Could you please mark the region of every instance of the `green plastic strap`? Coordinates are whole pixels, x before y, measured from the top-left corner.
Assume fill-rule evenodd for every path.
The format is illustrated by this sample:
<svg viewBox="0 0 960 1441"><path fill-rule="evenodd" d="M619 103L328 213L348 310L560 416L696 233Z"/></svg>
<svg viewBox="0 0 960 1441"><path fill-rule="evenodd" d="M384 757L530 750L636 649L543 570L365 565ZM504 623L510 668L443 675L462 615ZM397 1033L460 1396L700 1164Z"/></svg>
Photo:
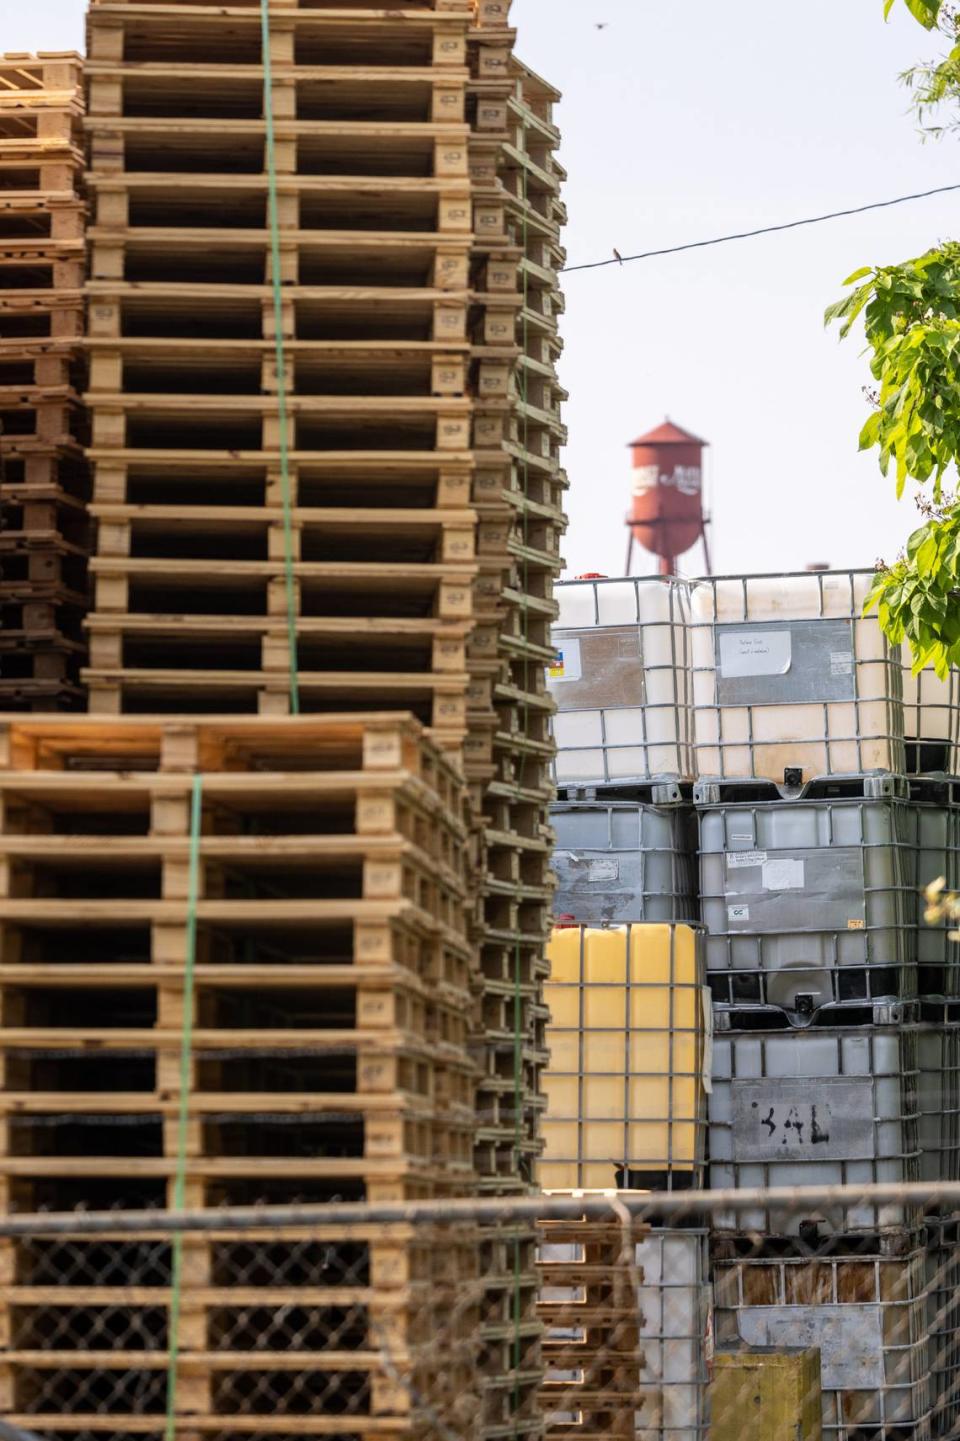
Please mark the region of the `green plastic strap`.
<svg viewBox="0 0 960 1441"><path fill-rule="evenodd" d="M268 183L268 210L270 231L280 462L285 560L285 579L289 660L289 697L291 714L300 714L298 660L297 601L293 554L293 523L289 460L287 386L283 326L278 186L275 157L275 136L269 8L269 0L261 0L262 61L263 65L263 103L265 126L265 154Z"/></svg>
<svg viewBox="0 0 960 1441"><path fill-rule="evenodd" d="M198 773L192 783L189 841L188 885L182 1015L176 1167L172 1210L185 1210L187 1154L195 998L195 978L197 911L199 889L201 821L204 778ZM175 1441L177 1422L176 1410L182 1298L183 1252L183 1233L176 1232L172 1244L172 1267L165 1433L165 1441Z"/></svg>

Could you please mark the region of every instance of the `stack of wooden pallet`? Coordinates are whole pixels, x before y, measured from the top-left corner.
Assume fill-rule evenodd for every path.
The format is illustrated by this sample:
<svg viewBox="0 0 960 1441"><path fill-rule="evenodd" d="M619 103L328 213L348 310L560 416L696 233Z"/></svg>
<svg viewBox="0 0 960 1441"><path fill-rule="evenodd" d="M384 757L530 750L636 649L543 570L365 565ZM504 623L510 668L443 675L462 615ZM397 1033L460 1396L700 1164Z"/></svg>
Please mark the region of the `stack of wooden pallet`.
<svg viewBox="0 0 960 1441"><path fill-rule="evenodd" d="M559 571L565 479L557 456L565 435L558 414L563 395L557 380L560 244L562 171L553 156L560 138L551 118L558 93L516 60L507 0L478 0L476 25L469 37L470 170L474 203L474 274L484 306L473 329L474 456L473 501L478 517L476 624L468 648L470 680L466 766L474 803L481 888L478 923L480 968L476 1048L480 1068L477 1182L488 1195L515 1193L535 1183L543 1107L545 947L552 908L553 878L549 866L550 708L544 681L550 650L553 581ZM505 1239L502 1233L483 1271L488 1284L484 1341L505 1383L490 1392L485 1422L491 1436L535 1436L542 1424L538 1387L541 1371L535 1235L519 1226Z"/></svg>
<svg viewBox="0 0 960 1441"><path fill-rule="evenodd" d="M83 651L81 621L86 602L87 522L84 503L89 499L82 448L86 430L79 402L84 252L83 156L81 60L75 53L0 54L0 710L74 709L82 698L77 678Z"/></svg>
<svg viewBox="0 0 960 1441"><path fill-rule="evenodd" d="M544 1068L544 952L550 911L548 702L544 684L562 515L557 331L560 206L552 89L515 60L508 0L323 0L211 7L185 0L90 0L87 99L91 215L87 342L96 552L86 682L96 741L19 740L12 773L56 772L51 794L13 802L11 922L4 959L30 980L11 989L3 1024L30 1032L11 1094L76 1091L82 1137L63 1124L59 1099L33 1127L27 1108L10 1198L20 1205L169 1201L182 1010L190 773L204 773L203 888L197 919L198 1010L186 1198L199 1206L244 1199L510 1194L535 1187ZM485 1280L472 1340L482 1347L483 1394L470 1416L482 1441L540 1435L536 1239L528 1227L492 1227L454 1247L455 1273ZM374 713L403 712L426 727L443 804L423 800L437 780L366 798L355 776L324 789L313 775L325 725L377 737ZM62 1045L65 1018L97 1031L132 1092L156 1088L153 1110L114 1108L142 1160L135 1185L108 1145L116 1144L87 1062ZM55 760L73 745L100 753L109 781ZM78 1192L70 1192L62 1157L93 1156ZM57 944L83 920L66 985ZM216 1414L215 1389L201 1387L186 1410ZM281 1055L250 1060L265 1034ZM454 772L470 805L453 805ZM137 773L121 784L118 755Z"/></svg>
<svg viewBox="0 0 960 1441"><path fill-rule="evenodd" d="M539 1310L548 1329L544 1349L549 1370L542 1397L548 1439L576 1435L580 1441L599 1441L603 1438L657 1434L656 1424L639 1417L653 1390L646 1382L641 1334L643 1323L640 1295L644 1275L637 1263L637 1245L650 1233L648 1224L625 1215L624 1219L551 1221L544 1224L541 1260L544 1289Z"/></svg>
<svg viewBox="0 0 960 1441"><path fill-rule="evenodd" d="M89 293L95 515L99 523L88 681L94 711L199 710L282 713L291 708L291 671L296 673L304 713L378 705L412 710L450 748L464 742L467 707L466 643L472 612L476 519L470 503L469 260L472 242L466 120L466 0L401 9L277 7L270 38L274 143L267 141L259 9L106 2L92 5L89 29L90 186L95 200ZM276 246L271 236L271 166L276 183Z"/></svg>
<svg viewBox="0 0 960 1441"><path fill-rule="evenodd" d="M0 1187L4 1210L147 1208L172 1205L181 1165L183 1087L188 1090L183 1200L189 1208L442 1197L471 1191L474 1097L466 1034L471 1003L462 780L409 716L165 721L60 717L7 722L0 732L0 866L4 919L0 973L4 1038ZM480 1262L476 1236L465 1226L438 1247L426 1233L395 1230L263 1235L260 1250L228 1232L188 1239L178 1404L181 1432L251 1428L250 1415L297 1416L298 1434L329 1430L331 1414L351 1416L344 1433L425 1436L421 1405L447 1416L478 1375L476 1314L464 1309ZM6 1242L0 1403L4 1414L41 1431L78 1427L116 1437L143 1431L164 1404L171 1274L145 1232L107 1265L110 1245L60 1238L45 1251ZM193 1009L192 1042L184 1049L185 1014ZM55 1272L56 1289L35 1289ZM449 1327L455 1300L460 1330Z"/></svg>

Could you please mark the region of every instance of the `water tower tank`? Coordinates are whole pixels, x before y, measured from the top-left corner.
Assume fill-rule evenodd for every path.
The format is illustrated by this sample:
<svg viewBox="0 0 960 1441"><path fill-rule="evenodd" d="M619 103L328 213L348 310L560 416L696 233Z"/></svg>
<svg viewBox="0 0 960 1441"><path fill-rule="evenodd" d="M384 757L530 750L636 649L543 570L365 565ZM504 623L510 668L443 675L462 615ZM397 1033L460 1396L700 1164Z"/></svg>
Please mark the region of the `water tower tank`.
<svg viewBox="0 0 960 1441"><path fill-rule="evenodd" d="M674 574L676 560L695 545L704 532L703 497L703 451L708 443L668 421L631 443L633 471L631 508L627 521L633 539L646 550L660 557L660 574Z"/></svg>

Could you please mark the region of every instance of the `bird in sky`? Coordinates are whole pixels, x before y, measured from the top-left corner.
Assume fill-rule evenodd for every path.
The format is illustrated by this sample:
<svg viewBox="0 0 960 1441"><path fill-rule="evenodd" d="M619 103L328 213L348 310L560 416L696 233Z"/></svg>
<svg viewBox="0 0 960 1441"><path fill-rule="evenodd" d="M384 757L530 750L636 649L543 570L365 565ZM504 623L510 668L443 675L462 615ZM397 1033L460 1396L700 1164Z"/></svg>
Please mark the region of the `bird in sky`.
<svg viewBox="0 0 960 1441"><path fill-rule="evenodd" d="M616 247L614 247L613 252L614 256L621 266L624 262L622 256Z"/></svg>
<svg viewBox="0 0 960 1441"><path fill-rule="evenodd" d="M608 27L609 22L595 22L595 28L601 30Z"/></svg>

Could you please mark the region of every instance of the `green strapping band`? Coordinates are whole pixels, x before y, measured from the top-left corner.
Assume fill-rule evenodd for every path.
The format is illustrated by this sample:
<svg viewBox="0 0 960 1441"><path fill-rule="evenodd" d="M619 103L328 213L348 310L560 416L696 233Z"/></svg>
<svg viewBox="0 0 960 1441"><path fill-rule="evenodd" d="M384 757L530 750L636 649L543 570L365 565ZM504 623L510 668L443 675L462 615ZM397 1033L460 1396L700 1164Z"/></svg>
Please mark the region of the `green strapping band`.
<svg viewBox="0 0 960 1441"><path fill-rule="evenodd" d="M184 977L183 986L176 1169L172 1210L185 1210L187 1154L195 998L195 978L197 911L199 889L201 824L203 791L203 777L197 774L192 781L189 841L188 885ZM177 1393L182 1297L183 1232L175 1232L172 1244L172 1266L165 1432L165 1441L175 1441L177 1424Z"/></svg>
<svg viewBox="0 0 960 1441"><path fill-rule="evenodd" d="M293 525L289 459L286 367L283 333L283 305L280 272L280 243L278 187L275 157L275 140L270 33L269 0L261 0L261 19L266 168L268 181L268 209L270 232L278 410L279 444L285 559L285 577L289 662L289 697L291 714L300 714L298 664L297 599L293 555Z"/></svg>

